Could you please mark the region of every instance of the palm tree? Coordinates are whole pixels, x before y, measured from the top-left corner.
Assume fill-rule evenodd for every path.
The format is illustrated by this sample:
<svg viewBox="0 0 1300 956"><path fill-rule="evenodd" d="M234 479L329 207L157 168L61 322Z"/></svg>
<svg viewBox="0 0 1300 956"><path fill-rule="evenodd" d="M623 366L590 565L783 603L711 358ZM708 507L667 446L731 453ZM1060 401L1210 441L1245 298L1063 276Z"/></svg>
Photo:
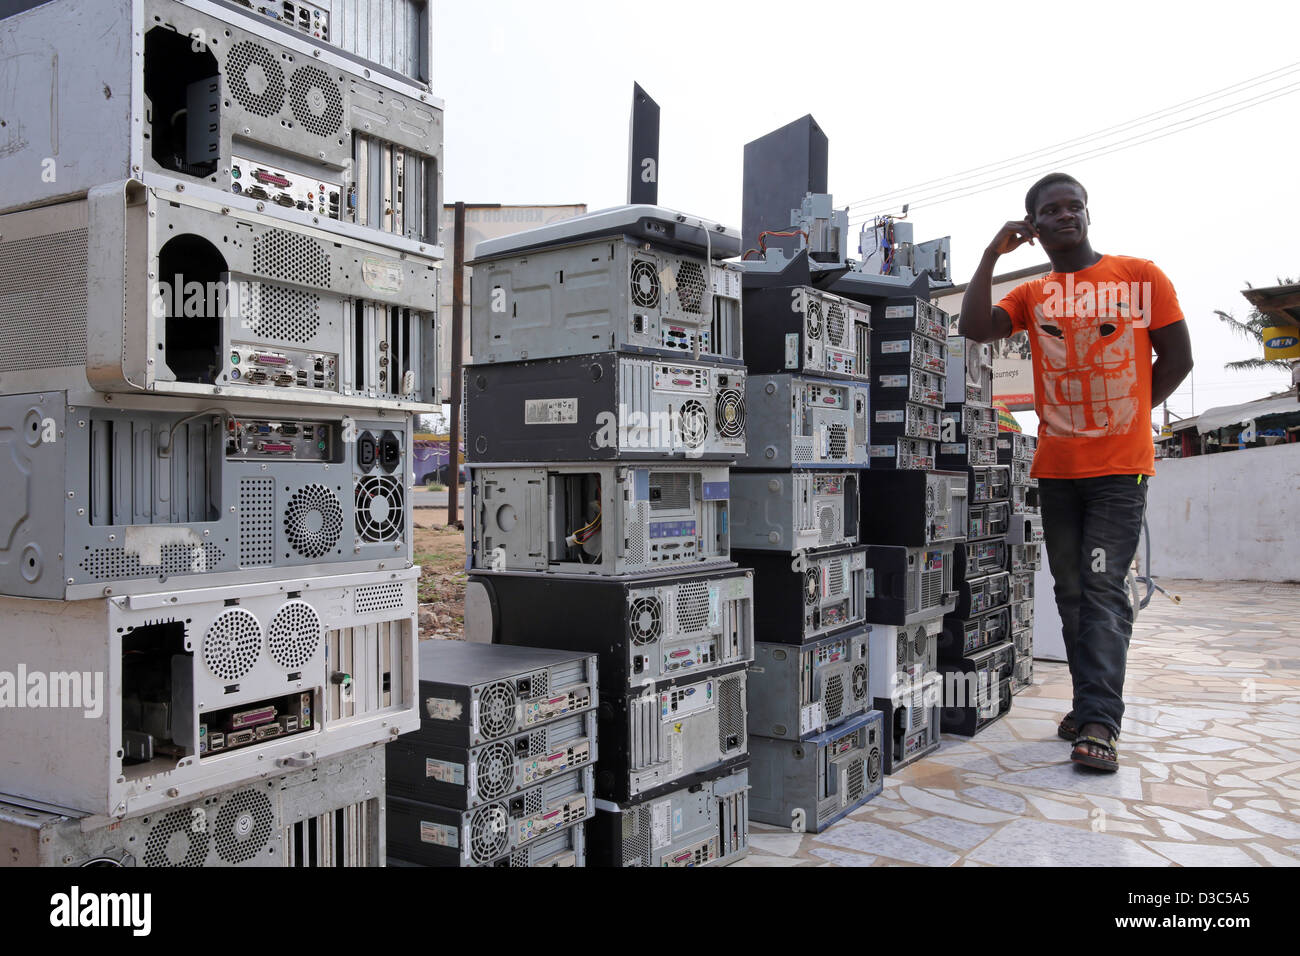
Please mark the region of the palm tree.
<svg viewBox="0 0 1300 956"><path fill-rule="evenodd" d="M1267 359L1262 357L1263 347L1263 330L1278 325L1277 320L1260 313L1257 309L1253 309L1245 321L1236 319L1232 314L1219 310L1214 310L1217 317L1229 327L1234 333L1243 338L1258 343L1261 356L1232 362L1224 363L1225 369L1236 371L1250 371L1264 369L1275 369L1290 372L1292 360L1278 359ZM1278 285L1295 285L1296 279L1279 279Z"/></svg>

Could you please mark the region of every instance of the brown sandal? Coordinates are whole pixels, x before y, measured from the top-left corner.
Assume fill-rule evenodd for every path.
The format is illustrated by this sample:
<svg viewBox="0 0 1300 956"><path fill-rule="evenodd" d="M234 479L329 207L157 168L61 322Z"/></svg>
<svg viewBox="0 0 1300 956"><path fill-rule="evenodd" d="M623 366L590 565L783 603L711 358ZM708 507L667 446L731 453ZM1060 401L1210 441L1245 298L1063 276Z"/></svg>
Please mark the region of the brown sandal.
<svg viewBox="0 0 1300 956"><path fill-rule="evenodd" d="M1078 727L1072 714L1068 714L1063 717L1058 725L1058 737L1072 743L1078 738Z"/></svg>
<svg viewBox="0 0 1300 956"><path fill-rule="evenodd" d="M1118 758L1115 738L1106 739L1081 734L1075 741L1075 746L1071 754L1071 761L1078 764L1094 769L1112 773L1118 771ZM1089 751L1088 745L1094 745L1102 749L1103 753L1099 755Z"/></svg>

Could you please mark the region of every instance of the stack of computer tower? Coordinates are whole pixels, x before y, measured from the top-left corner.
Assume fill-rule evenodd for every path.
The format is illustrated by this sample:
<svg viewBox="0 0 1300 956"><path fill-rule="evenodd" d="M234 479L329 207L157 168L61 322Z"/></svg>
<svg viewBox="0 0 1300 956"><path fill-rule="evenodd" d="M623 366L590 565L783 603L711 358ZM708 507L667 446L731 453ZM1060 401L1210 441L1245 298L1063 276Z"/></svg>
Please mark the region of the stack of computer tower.
<svg viewBox="0 0 1300 956"><path fill-rule="evenodd" d="M389 744L387 751L387 840L389 865L416 866L585 867L585 823L592 818L593 764L597 757L596 706L599 700L596 656L579 652L436 640L420 644L420 728Z"/></svg>
<svg viewBox="0 0 1300 956"><path fill-rule="evenodd" d="M1033 646L1035 573L1042 568L1042 547L1043 535L1037 480L1029 476L1037 441L1035 437L1018 432L1004 431L997 435L997 451L999 463L1008 469L1011 514L1007 540L1006 568L1010 575L1011 600L1010 615L1011 638L1016 648L1015 669L1011 684L1012 693L1018 693L1033 683Z"/></svg>
<svg viewBox="0 0 1300 956"><path fill-rule="evenodd" d="M732 478L732 542L738 562L753 569L756 595L755 664L750 675L751 814L756 821L816 833L872 798L883 788L883 728L870 700L868 637L865 613L869 582L865 548L860 544L860 477L867 466L871 313L867 307L808 286L770 284L760 275L745 275L745 356L748 369L749 449Z"/></svg>
<svg viewBox="0 0 1300 956"><path fill-rule="evenodd" d="M1011 503L1009 467L997 464L997 416L992 404L992 367L990 347L958 334L948 338L948 376L939 461L944 467L964 471L968 477L969 522L966 540L957 552L957 604L945 618L939 644L940 669L945 679L943 730L971 736L1003 715L1011 705L1010 682L1015 655L1010 629L1011 575L1005 568Z"/></svg>
<svg viewBox="0 0 1300 956"><path fill-rule="evenodd" d="M474 362L464 369L466 455L468 462L466 636L473 641L594 653L599 671L598 757L594 769L595 814L587 826L587 860L597 866L691 866L726 864L748 853L748 729L745 686L754 651L754 579L733 560L731 463L746 452L747 409L739 270L721 261L740 252L736 231L659 207L633 204L586 215L477 246L473 263L471 345Z"/></svg>
<svg viewBox="0 0 1300 956"><path fill-rule="evenodd" d="M28 705L0 710L1 827L31 849L24 863L155 865L383 865L383 742L416 726L416 588L409 490L413 415L440 408L436 357L442 105L429 91L430 9L424 0L324 0L253 6L207 0L51 0L0 19L0 51L7 91L0 154L0 428L7 493L0 507L0 608L4 657L27 679Z"/></svg>

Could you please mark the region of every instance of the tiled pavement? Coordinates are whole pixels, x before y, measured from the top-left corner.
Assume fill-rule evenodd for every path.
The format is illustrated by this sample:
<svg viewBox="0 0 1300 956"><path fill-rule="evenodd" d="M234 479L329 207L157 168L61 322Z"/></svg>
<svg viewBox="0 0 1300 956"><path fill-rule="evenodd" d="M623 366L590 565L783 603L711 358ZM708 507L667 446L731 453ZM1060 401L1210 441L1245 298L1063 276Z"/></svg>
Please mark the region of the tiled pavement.
<svg viewBox="0 0 1300 956"><path fill-rule="evenodd" d="M1068 763L1069 745L1055 736L1055 722L1069 709L1071 692L1066 665L1035 662L1035 685L1016 697L1010 714L973 739L945 736L940 750L886 780L883 794L820 834L801 834L753 823L750 855L737 866L1032 865L1127 865L1300 866L1300 585L1160 580L1163 587L1183 598L1179 607L1157 593L1135 624L1126 688L1127 707L1117 775L1096 775Z"/></svg>

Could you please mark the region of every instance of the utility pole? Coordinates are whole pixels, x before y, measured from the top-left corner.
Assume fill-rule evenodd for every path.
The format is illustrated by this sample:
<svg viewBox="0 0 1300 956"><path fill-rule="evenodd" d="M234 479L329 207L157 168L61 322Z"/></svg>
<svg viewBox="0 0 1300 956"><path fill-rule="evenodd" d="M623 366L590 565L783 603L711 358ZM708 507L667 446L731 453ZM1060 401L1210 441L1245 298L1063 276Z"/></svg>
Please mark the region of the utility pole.
<svg viewBox="0 0 1300 956"><path fill-rule="evenodd" d="M459 465L463 350L464 266L465 202L456 202L454 211L452 328L451 332L450 413L448 455L448 526L458 525Z"/></svg>

